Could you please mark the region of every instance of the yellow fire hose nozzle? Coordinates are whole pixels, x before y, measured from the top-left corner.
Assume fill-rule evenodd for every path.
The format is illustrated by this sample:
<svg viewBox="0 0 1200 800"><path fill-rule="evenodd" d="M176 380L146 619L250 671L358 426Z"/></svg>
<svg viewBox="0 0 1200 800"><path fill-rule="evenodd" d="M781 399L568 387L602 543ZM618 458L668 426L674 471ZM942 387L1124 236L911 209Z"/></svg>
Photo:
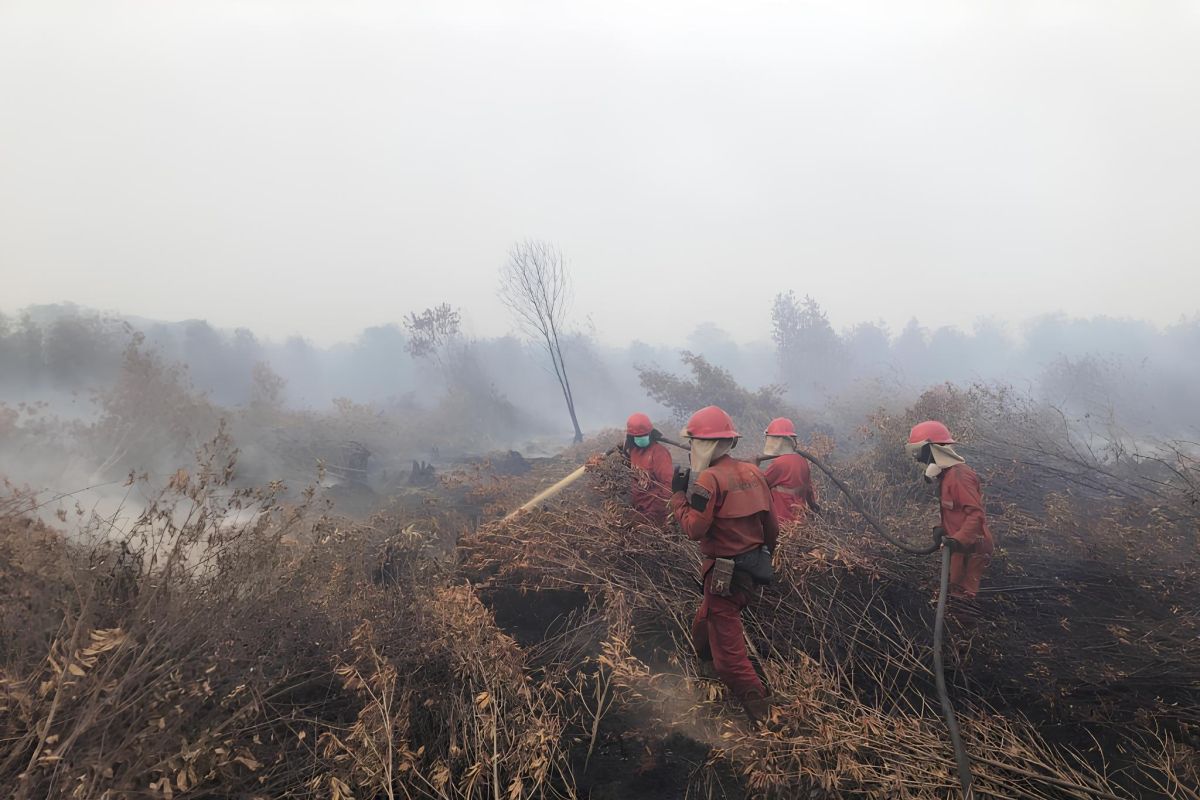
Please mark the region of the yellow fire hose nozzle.
<svg viewBox="0 0 1200 800"><path fill-rule="evenodd" d="M536 507L542 503L558 494L580 478L586 473L587 464L579 467L562 479L544 490L540 492L504 517L501 522L508 522L523 512ZM660 436L657 440L663 443L687 451L691 449L688 444L682 443ZM602 457L607 457L621 448L617 446L606 451Z"/></svg>
<svg viewBox="0 0 1200 800"><path fill-rule="evenodd" d="M504 517L502 521L506 522L511 520L522 512L529 510L537 506L542 502L556 495L584 475L587 468L586 464L579 467L564 478L536 495L532 498Z"/></svg>
<svg viewBox="0 0 1200 800"><path fill-rule="evenodd" d="M540 492L503 518L501 522L508 522L523 512L536 507L542 503L558 494L579 479L586 473L589 464L585 463L577 468L565 477L549 487ZM617 446L606 451L600 458L604 458L617 451Z"/></svg>

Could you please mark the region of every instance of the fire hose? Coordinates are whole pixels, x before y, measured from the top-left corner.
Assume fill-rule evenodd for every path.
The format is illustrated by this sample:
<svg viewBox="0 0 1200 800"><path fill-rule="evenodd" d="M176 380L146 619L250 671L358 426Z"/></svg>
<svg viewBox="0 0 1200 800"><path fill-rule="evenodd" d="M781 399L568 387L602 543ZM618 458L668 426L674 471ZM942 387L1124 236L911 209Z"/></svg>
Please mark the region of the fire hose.
<svg viewBox="0 0 1200 800"><path fill-rule="evenodd" d="M970 758L961 737L955 712L948 693L944 673L943 644L946 604L949 586L949 572L952 553L948 546L943 552L939 591L933 636L933 651L935 683L953 749L964 800L974 800ZM818 467L847 498L855 509L881 537L893 545L911 554L926 555L937 551L943 545L939 534L930 545L915 546L893 536L876 521L857 497L824 463L811 453L797 449L797 453ZM559 493L584 475L587 469L586 463L538 494L506 516L503 521L507 522L524 511L531 509ZM658 441L685 450L691 450L687 445L660 436ZM760 456L755 460L760 463L774 456ZM604 453L605 458L620 448L614 447Z"/></svg>
<svg viewBox="0 0 1200 800"><path fill-rule="evenodd" d="M796 452L819 468L847 498L855 509L882 538L905 552L918 555L932 554L941 547L943 551L939 590L933 635L933 669L937 692L955 756L958 776L964 800L973 800L974 796L970 757L962 740L956 716L946 685L943 655L943 644L946 606L949 589L949 575L952 553L949 547L942 547L942 536L938 533L931 544L923 546L915 546L893 536L876 521L857 497L822 461L812 454L797 448ZM760 456L756 460L760 462L769 458Z"/></svg>
<svg viewBox="0 0 1200 800"><path fill-rule="evenodd" d="M559 481L540 492L504 517L501 522L508 522L523 512L535 508L546 500L555 496L580 478L586 473L588 465L585 463ZM606 457L617 451L620 447L612 447L603 454L602 458Z"/></svg>

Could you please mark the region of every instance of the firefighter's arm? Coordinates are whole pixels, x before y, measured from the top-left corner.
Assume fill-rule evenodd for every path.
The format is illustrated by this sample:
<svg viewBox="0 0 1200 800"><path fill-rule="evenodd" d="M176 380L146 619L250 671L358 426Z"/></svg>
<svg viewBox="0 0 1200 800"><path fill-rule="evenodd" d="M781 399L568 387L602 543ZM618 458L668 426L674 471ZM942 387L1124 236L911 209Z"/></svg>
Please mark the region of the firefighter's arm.
<svg viewBox="0 0 1200 800"><path fill-rule="evenodd" d="M777 458L770 463L763 473L769 488L773 489L780 484L786 471Z"/></svg>
<svg viewBox="0 0 1200 800"><path fill-rule="evenodd" d="M807 485L805 500L807 505L817 513L821 513L821 509L818 503L818 500L815 485L810 475Z"/></svg>
<svg viewBox="0 0 1200 800"><path fill-rule="evenodd" d="M672 483L672 479L674 466L669 452L660 444L659 449L655 454L652 476L655 483L662 487L669 489Z"/></svg>
<svg viewBox="0 0 1200 800"><path fill-rule="evenodd" d="M697 541L704 539L711 529L715 512L716 481L709 472L705 470L693 483L691 492L687 494L681 491L675 492L671 499L671 509L685 535L690 539Z"/></svg>
<svg viewBox="0 0 1200 800"><path fill-rule="evenodd" d="M947 536L953 539L965 550L973 550L983 539L984 522L985 518L981 493L977 481L957 480L950 487L949 497L963 512L963 524L955 531L948 531Z"/></svg>

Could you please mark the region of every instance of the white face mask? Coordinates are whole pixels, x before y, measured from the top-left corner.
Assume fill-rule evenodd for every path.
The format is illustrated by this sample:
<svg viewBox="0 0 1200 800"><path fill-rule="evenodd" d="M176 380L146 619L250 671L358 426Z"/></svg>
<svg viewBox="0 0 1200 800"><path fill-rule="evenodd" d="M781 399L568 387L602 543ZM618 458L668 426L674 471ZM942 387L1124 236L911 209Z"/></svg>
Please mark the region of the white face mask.
<svg viewBox="0 0 1200 800"><path fill-rule="evenodd" d="M765 439L763 454L769 456L778 456L795 452L796 447L794 438L786 436L774 436L768 435Z"/></svg>
<svg viewBox="0 0 1200 800"><path fill-rule="evenodd" d="M930 481L935 480L944 470L966 461L949 445L942 445L930 443L932 461L926 467L924 473L925 478Z"/></svg>
<svg viewBox="0 0 1200 800"><path fill-rule="evenodd" d="M690 439L690 465L694 474L698 474L709 467L712 463L728 453L732 450L735 440L731 439L708 440L696 439Z"/></svg>

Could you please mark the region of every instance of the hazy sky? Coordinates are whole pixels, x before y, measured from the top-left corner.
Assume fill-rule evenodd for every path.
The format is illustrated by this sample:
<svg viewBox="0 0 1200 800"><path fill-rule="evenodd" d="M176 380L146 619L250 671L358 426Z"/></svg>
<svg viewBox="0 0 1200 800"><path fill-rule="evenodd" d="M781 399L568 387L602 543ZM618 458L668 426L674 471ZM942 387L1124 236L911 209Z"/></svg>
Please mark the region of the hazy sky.
<svg viewBox="0 0 1200 800"><path fill-rule="evenodd" d="M786 288L818 297L837 326L880 317L897 329L915 314L927 325L968 325L983 315L1018 321L1045 312L1138 316L1165 324L1200 310L1200 1L1134 0L1127 2L694 2L417 2L0 0L0 310L62 300L159 318L201 318L274 336L299 332L325 343L444 300L464 307L478 335L512 328L495 296L496 270L512 240L533 235L558 241L575 273L577 309L606 341L680 341L699 320L714 320L743 340L767 336L770 297Z"/></svg>

